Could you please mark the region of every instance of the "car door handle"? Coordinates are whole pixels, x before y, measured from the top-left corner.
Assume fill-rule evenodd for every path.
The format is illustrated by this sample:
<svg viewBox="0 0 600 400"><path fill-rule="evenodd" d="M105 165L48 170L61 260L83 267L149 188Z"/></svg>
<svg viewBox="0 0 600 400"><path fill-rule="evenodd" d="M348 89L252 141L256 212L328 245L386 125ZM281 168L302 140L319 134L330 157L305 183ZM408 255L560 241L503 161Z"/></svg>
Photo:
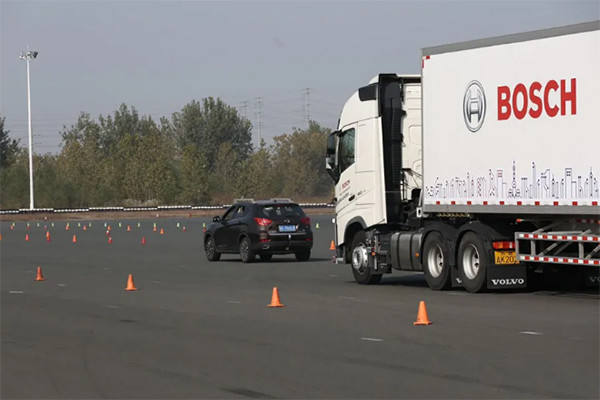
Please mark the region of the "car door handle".
<svg viewBox="0 0 600 400"><path fill-rule="evenodd" d="M349 197L349 202L354 200L355 199L355 195L353 195Z"/></svg>

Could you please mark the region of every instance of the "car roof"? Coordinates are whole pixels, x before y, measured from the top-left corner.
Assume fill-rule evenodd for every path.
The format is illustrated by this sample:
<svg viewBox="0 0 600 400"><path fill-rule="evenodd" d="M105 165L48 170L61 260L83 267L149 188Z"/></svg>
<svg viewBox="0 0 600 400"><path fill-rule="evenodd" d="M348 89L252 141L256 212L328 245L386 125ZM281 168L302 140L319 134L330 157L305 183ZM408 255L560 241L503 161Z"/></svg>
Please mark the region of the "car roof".
<svg viewBox="0 0 600 400"><path fill-rule="evenodd" d="M265 200L243 199L238 199L234 200L234 204L246 204L267 205L293 205L297 206L299 205L288 198L283 198L279 199L275 198L273 199Z"/></svg>

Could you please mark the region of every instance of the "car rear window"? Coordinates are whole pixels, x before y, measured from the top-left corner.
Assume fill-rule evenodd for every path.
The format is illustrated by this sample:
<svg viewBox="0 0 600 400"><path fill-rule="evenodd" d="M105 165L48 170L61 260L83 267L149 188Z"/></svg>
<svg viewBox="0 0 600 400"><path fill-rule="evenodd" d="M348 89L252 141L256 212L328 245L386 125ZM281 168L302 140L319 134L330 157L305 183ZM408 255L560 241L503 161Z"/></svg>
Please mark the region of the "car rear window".
<svg viewBox="0 0 600 400"><path fill-rule="evenodd" d="M282 218L291 217L304 217L305 215L303 211L299 205L293 204L275 204L273 205L267 205L261 206L259 213L263 217L275 220Z"/></svg>

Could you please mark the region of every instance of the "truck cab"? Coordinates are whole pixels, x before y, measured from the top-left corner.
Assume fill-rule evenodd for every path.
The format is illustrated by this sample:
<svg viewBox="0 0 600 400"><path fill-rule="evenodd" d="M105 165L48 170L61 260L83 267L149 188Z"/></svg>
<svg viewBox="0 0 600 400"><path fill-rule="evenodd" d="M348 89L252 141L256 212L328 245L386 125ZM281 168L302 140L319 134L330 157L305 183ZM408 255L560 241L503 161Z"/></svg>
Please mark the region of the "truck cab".
<svg viewBox="0 0 600 400"><path fill-rule="evenodd" d="M368 85L359 89L344 105L336 131L330 134L327 145L326 168L335 182L337 259L352 264L355 277L369 281L378 281L382 274L375 273L369 274L369 270L378 271L375 266L369 269L367 253L374 244L367 233L372 228L397 229L406 224L410 214L415 212L422 184L421 117L421 78L417 75L380 74L372 79Z"/></svg>

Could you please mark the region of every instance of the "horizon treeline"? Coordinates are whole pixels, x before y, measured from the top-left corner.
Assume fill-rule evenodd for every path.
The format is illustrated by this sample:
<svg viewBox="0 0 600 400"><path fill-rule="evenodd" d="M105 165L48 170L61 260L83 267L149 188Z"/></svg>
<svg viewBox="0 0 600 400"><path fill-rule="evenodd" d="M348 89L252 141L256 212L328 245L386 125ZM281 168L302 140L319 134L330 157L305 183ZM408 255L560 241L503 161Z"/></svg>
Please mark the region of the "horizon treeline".
<svg viewBox="0 0 600 400"><path fill-rule="evenodd" d="M60 131L62 139L60 152L56 154L34 154L33 163L35 208L69 208L115 206L190 205L227 204L236 198L261 198L284 197L300 201L330 201L333 184L325 169L324 152L327 137L331 130L311 120L307 129L292 128L290 132L276 136L269 147L263 141L257 149L252 143L252 123L220 99L209 97L199 101L193 100L169 118L163 117L156 121L149 116L141 116L134 107L123 104L111 115L94 118L83 111L75 124ZM29 155L27 150L4 129L5 118L0 116L0 209L29 208Z"/></svg>

